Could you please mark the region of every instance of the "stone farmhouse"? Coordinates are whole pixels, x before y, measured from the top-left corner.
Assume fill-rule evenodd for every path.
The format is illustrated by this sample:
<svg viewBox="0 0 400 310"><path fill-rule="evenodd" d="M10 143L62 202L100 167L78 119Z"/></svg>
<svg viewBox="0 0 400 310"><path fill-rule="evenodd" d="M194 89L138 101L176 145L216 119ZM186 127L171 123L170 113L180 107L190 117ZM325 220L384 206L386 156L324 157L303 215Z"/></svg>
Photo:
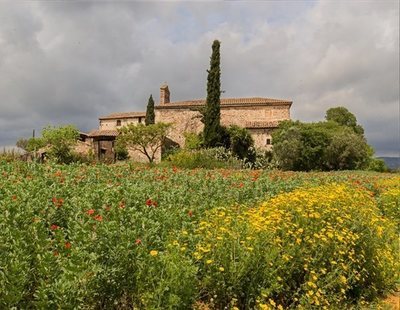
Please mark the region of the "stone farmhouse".
<svg viewBox="0 0 400 310"><path fill-rule="evenodd" d="M248 129L252 136L255 142L255 147L259 149L270 149L272 144L271 135L271 131L278 126L279 122L290 119L290 109L292 101L277 99L255 97L250 98L222 98L220 102L221 104L221 124L225 126L233 125L237 125ZM163 84L160 89L160 100L158 105L155 105L155 122L173 123L173 126L168 138L183 148L185 141L184 132L199 133L203 130L203 125L200 120L200 115L198 108L205 105L206 99L170 102L170 92L167 84ZM93 131L89 133L88 137L91 141L94 152L99 159L107 159L112 160L115 158L114 149L115 140L118 134L117 129L129 123L144 123L146 114L145 112L126 112L124 113L114 113L99 118L99 129ZM130 157L139 160L144 160L144 156L140 156L137 152L130 152Z"/></svg>

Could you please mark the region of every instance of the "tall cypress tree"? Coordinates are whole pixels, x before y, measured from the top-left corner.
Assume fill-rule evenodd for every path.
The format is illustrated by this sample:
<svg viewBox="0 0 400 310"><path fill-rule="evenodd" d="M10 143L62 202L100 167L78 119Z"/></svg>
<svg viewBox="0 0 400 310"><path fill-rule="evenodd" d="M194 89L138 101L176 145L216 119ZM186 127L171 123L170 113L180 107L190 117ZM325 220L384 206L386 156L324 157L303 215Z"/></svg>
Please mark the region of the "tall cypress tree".
<svg viewBox="0 0 400 310"><path fill-rule="evenodd" d="M218 40L214 40L212 47L212 54L210 64L210 70L207 70L208 74L207 81L207 93L206 106L203 112L203 116L202 120L204 124L203 137L204 135L204 145L207 147L213 147L221 143L221 137L220 114L220 96L221 92L220 87L221 87L220 78L220 43Z"/></svg>
<svg viewBox="0 0 400 310"><path fill-rule="evenodd" d="M150 95L147 106L146 113L145 124L146 126L152 124L156 123L155 122L154 104L154 99L153 101L152 95Z"/></svg>

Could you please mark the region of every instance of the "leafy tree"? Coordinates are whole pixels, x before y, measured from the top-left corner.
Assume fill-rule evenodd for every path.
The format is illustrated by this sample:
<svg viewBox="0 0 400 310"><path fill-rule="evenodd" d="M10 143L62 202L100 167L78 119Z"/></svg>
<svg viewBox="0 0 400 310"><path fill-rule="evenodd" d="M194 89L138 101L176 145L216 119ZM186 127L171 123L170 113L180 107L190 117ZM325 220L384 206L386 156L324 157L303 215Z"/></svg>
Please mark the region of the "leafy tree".
<svg viewBox="0 0 400 310"><path fill-rule="evenodd" d="M323 170L363 169L367 167L370 158L373 152L363 136L354 132L351 128L332 121L313 123L306 123L287 121L281 123L278 129L272 133L274 143L273 148L273 154L276 164L284 170L295 170L300 171Z"/></svg>
<svg viewBox="0 0 400 310"><path fill-rule="evenodd" d="M46 145L46 141L42 138L28 138L30 139L21 138L16 142L16 146L17 146L23 149L28 152L33 152L42 148Z"/></svg>
<svg viewBox="0 0 400 310"><path fill-rule="evenodd" d="M146 126L155 123L155 118L154 105L154 101L152 95L150 95L148 102L146 111L146 115L145 122Z"/></svg>
<svg viewBox="0 0 400 310"><path fill-rule="evenodd" d="M255 161L254 141L251 135L247 129L240 127L236 125L232 125L227 129L229 136L229 148L235 156L236 156L240 159L246 159L251 162Z"/></svg>
<svg viewBox="0 0 400 310"><path fill-rule="evenodd" d="M326 150L325 155L327 165L329 169L336 170L344 170L363 169L367 167L370 155L370 149L363 137L344 127L338 134L333 135L329 145Z"/></svg>
<svg viewBox="0 0 400 310"><path fill-rule="evenodd" d="M343 126L346 126L352 128L356 133L361 135L364 133L364 129L359 125L358 126L357 121L355 115L350 112L347 108L343 107L334 107L336 108L331 108L326 111L326 114L325 119L328 121L333 121Z"/></svg>
<svg viewBox="0 0 400 310"><path fill-rule="evenodd" d="M171 124L161 123L157 123L155 124L151 124L147 126L143 124L129 124L119 129L119 135L116 142L138 151L146 156L150 163L154 162L156 154L161 148L171 126Z"/></svg>
<svg viewBox="0 0 400 310"><path fill-rule="evenodd" d="M202 121L204 124L203 137L204 135L204 146L209 147L214 147L219 145L221 137L220 114L220 96L221 92L220 87L221 87L220 78L220 43L218 40L214 40L212 47L212 54L210 64L210 70L207 70L208 74L207 81L207 96L205 109L202 112Z"/></svg>
<svg viewBox="0 0 400 310"><path fill-rule="evenodd" d="M72 150L73 147L76 143L79 137L79 132L75 127L71 125L66 125L68 126L54 127L49 126L43 129L42 134L42 138L44 142L49 148L47 154L49 158L54 160L58 163L69 163L74 161L75 155Z"/></svg>
<svg viewBox="0 0 400 310"><path fill-rule="evenodd" d="M127 149L126 144L125 145L124 141L120 140L117 139L116 143L115 144L115 149L116 159L119 160L125 160L129 158L129 153Z"/></svg>

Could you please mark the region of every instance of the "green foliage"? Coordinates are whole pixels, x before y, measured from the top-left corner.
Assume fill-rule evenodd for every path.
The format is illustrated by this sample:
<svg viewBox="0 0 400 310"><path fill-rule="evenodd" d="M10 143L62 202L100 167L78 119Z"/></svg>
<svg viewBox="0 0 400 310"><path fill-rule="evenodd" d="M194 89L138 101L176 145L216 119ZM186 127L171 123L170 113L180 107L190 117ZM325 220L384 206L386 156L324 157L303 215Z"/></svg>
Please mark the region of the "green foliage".
<svg viewBox="0 0 400 310"><path fill-rule="evenodd" d="M245 159L246 161L253 162L255 161L255 156L256 156L254 148L254 141L251 135L247 129L240 127L236 125L231 125L227 130L229 137L229 148L232 152L234 156L238 157L240 159Z"/></svg>
<svg viewBox="0 0 400 310"><path fill-rule="evenodd" d="M32 152L34 152L46 146L47 142L44 138L31 138L28 140L27 147L27 151Z"/></svg>
<svg viewBox="0 0 400 310"><path fill-rule="evenodd" d="M364 129L359 125L358 126L357 121L355 115L350 112L344 107L334 107L336 108L331 108L327 110L326 115L325 117L327 121L333 121L343 126L346 126L352 128L356 133L361 135L364 133Z"/></svg>
<svg viewBox="0 0 400 310"><path fill-rule="evenodd" d="M386 164L384 160L379 158L370 158L370 161L369 161L367 170L371 171L380 172L387 172L389 169Z"/></svg>
<svg viewBox="0 0 400 310"><path fill-rule="evenodd" d="M159 123L151 124L147 126L143 124L129 124L119 129L119 135L117 138L117 143L124 145L140 152L146 156L150 163L153 163L157 152L160 151L166 137L170 128L171 128L171 124Z"/></svg>
<svg viewBox="0 0 400 310"><path fill-rule="evenodd" d="M154 102L152 95L150 95L147 106L146 113L145 124L147 125L154 124L155 122Z"/></svg>
<svg viewBox="0 0 400 310"><path fill-rule="evenodd" d="M43 129L42 133L42 137L44 144L48 146L47 157L57 163L70 163L74 161L75 155L73 152L72 148L76 143L79 137L79 132L74 126L70 125L55 127L49 126Z"/></svg>
<svg viewBox="0 0 400 310"><path fill-rule="evenodd" d="M367 143L363 135L357 132L356 126L355 117L344 108L328 109L327 116L328 121L315 123L305 123L289 121L282 122L277 130L274 131L272 135L274 143L273 154L274 152L274 160L279 167L285 170L305 171L316 170L343 170L366 169L373 153L372 149Z"/></svg>
<svg viewBox="0 0 400 310"><path fill-rule="evenodd" d="M201 148L203 141L202 136L198 134L190 132L186 132L184 133L185 143L185 148L189 150L197 150Z"/></svg>
<svg viewBox="0 0 400 310"><path fill-rule="evenodd" d="M116 159L119 160L125 160L129 158L129 153L127 149L126 145L123 140L118 140L118 138L115 144L115 149Z"/></svg>
<svg viewBox="0 0 400 310"><path fill-rule="evenodd" d="M215 148L195 150L189 150L185 149L181 150L174 154L169 156L163 164L166 165L187 169L203 168L207 169L226 168L232 168L237 169L242 167L243 163L223 147Z"/></svg>
<svg viewBox="0 0 400 310"><path fill-rule="evenodd" d="M210 64L210 69L206 72L208 72L207 83L207 91L206 106L202 113L202 121L204 124L203 136L204 138L204 147L213 147L221 145L220 105L220 97L221 91L220 74L221 76L220 67L220 43L218 40L214 40L212 47L212 54Z"/></svg>
<svg viewBox="0 0 400 310"><path fill-rule="evenodd" d="M271 300L291 308L319 308L313 301L317 293L331 300L334 308L347 309L365 297L373 297L394 287L393 279L398 272L398 235L393 235L394 220L398 219L398 201L400 193L390 189L400 184L398 176L369 172L299 173L275 171L181 169L164 167L151 168L130 163L109 166L80 164L58 165L51 163L40 165L18 162L0 163L0 254L0 309L192 309L196 301L215 309L233 308L252 309ZM374 199L378 200L383 214L377 214ZM218 156L226 156L222 147ZM309 299L309 289L315 291ZM336 301L339 295L347 298ZM374 191L374 197L365 188Z"/></svg>

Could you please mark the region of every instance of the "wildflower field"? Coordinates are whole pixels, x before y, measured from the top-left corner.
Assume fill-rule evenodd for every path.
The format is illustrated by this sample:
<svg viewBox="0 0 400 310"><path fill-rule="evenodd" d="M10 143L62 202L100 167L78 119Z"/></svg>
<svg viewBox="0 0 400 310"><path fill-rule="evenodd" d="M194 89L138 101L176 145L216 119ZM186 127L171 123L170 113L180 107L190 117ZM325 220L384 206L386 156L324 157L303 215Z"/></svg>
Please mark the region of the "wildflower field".
<svg viewBox="0 0 400 310"><path fill-rule="evenodd" d="M230 170L185 170L129 165L43 165L15 162L0 164L0 308L39 309L316 309L345 309L362 307L399 285L400 175L363 172L301 173L272 171Z"/></svg>

